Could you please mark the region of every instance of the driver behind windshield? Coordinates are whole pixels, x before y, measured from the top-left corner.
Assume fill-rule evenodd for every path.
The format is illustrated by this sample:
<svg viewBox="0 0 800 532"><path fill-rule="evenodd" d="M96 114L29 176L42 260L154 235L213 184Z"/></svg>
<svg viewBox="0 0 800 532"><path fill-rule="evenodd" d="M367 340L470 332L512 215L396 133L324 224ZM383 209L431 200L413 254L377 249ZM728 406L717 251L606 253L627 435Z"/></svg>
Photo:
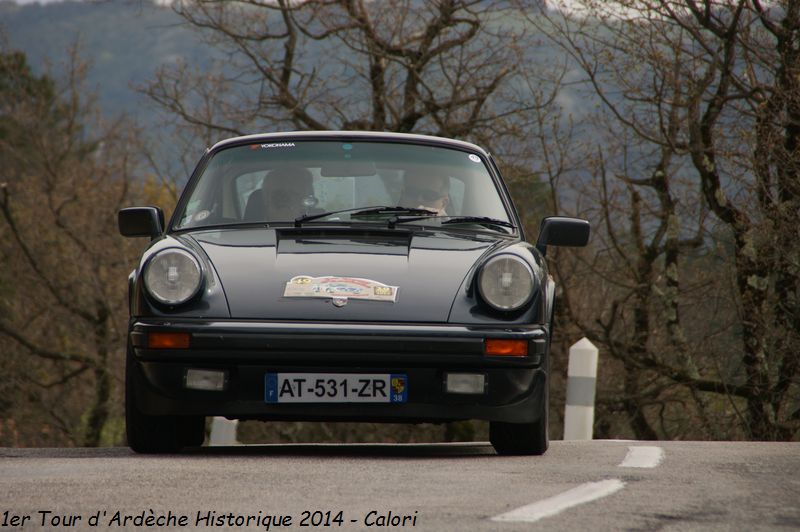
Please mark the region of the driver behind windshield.
<svg viewBox="0 0 800 532"><path fill-rule="evenodd" d="M264 179L261 188L252 192L247 201L244 219L248 221L290 221L305 213L308 208L303 204L305 200L313 195L313 176L307 168L291 166L273 169Z"/></svg>
<svg viewBox="0 0 800 532"><path fill-rule="evenodd" d="M404 186L400 201L400 205L404 207L425 209L434 211L439 215L447 216L446 208L449 204L449 195L450 181L446 175L434 174L421 169L407 170L404 179Z"/></svg>

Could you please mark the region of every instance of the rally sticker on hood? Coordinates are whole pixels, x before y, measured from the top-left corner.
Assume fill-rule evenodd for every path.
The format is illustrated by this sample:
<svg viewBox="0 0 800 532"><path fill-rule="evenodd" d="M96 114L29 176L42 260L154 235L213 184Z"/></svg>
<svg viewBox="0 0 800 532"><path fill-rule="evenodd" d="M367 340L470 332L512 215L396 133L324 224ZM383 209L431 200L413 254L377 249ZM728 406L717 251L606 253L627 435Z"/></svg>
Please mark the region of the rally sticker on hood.
<svg viewBox="0 0 800 532"><path fill-rule="evenodd" d="M284 297L346 298L395 302L399 286L391 286L369 279L331 276L315 277L302 275L294 277L286 283Z"/></svg>

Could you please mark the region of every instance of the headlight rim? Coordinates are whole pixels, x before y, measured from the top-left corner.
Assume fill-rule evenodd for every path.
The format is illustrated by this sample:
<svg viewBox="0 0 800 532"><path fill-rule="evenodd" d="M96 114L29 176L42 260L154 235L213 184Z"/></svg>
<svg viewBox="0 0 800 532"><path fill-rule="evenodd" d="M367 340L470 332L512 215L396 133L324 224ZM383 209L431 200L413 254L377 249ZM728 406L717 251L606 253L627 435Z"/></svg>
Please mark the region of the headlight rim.
<svg viewBox="0 0 800 532"><path fill-rule="evenodd" d="M483 262L478 273L477 280L477 291L480 295L482 301L492 310L506 314L510 314L522 311L528 307L533 300L538 288L539 282L537 277L532 267L525 259L514 253L505 252L493 255ZM488 266L494 261L505 258L509 258L522 264L530 276L531 280L531 288L527 296L523 302L516 306L511 308L505 308L498 306L489 299L484 293L482 281Z"/></svg>
<svg viewBox="0 0 800 532"><path fill-rule="evenodd" d="M195 298L202 290L205 284L206 278L206 273L201 260L191 251L185 248L174 246L159 249L148 258L143 267L141 276L145 292L150 299L162 306L173 308L185 304ZM165 300L154 293L147 281L147 273L153 262L160 256L169 252L177 252L190 258L195 265L199 273L199 278L196 285L189 295L181 300Z"/></svg>

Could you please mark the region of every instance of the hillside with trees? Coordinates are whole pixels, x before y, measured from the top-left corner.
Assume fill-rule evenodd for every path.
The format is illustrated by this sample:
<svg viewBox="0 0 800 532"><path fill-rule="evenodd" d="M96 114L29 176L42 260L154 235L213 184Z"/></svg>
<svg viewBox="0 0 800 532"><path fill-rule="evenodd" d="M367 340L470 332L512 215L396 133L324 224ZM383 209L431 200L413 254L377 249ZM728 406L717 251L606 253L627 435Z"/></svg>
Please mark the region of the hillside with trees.
<svg viewBox="0 0 800 532"><path fill-rule="evenodd" d="M258 3L204 1L178 3L172 10L143 2L71 3L23 7L0 3L0 16L8 35L0 78L0 155L4 161L0 215L0 445L92 445L121 443L121 370L125 340L125 281L139 250L116 235L114 215L118 207L144 201L170 207L200 150L221 138L260 130L359 129L438 134L477 142L490 148L503 167L531 237L543 214L577 215L592 220L593 238L586 250L562 250L551 257L560 287L553 364L552 435L561 435L567 347L584 334L602 351L595 436L620 438L797 440L800 436L800 104L800 9L795 2L642 0L636 3L587 1L579 14L549 11L538 1L479 2L467 0L378 4L361 0ZM244 432L255 442L328 438L348 441L484 438L483 427L467 424L422 430L298 424L246 425ZM44 68L45 55L58 67Z"/></svg>

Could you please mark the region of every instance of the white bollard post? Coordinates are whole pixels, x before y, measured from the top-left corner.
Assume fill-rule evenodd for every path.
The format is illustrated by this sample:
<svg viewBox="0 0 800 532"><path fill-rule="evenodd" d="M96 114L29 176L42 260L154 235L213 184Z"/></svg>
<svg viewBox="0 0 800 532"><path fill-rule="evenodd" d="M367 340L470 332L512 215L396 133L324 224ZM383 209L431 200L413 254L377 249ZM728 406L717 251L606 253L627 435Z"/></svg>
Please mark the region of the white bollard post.
<svg viewBox="0 0 800 532"><path fill-rule="evenodd" d="M238 445L239 443L236 438L237 432L238 420L229 420L220 416L214 416L212 420L209 438L209 446L225 446Z"/></svg>
<svg viewBox="0 0 800 532"><path fill-rule="evenodd" d="M593 436L594 411L598 355L598 349L588 339L584 337L569 349L569 358L564 430L564 440L591 440Z"/></svg>

